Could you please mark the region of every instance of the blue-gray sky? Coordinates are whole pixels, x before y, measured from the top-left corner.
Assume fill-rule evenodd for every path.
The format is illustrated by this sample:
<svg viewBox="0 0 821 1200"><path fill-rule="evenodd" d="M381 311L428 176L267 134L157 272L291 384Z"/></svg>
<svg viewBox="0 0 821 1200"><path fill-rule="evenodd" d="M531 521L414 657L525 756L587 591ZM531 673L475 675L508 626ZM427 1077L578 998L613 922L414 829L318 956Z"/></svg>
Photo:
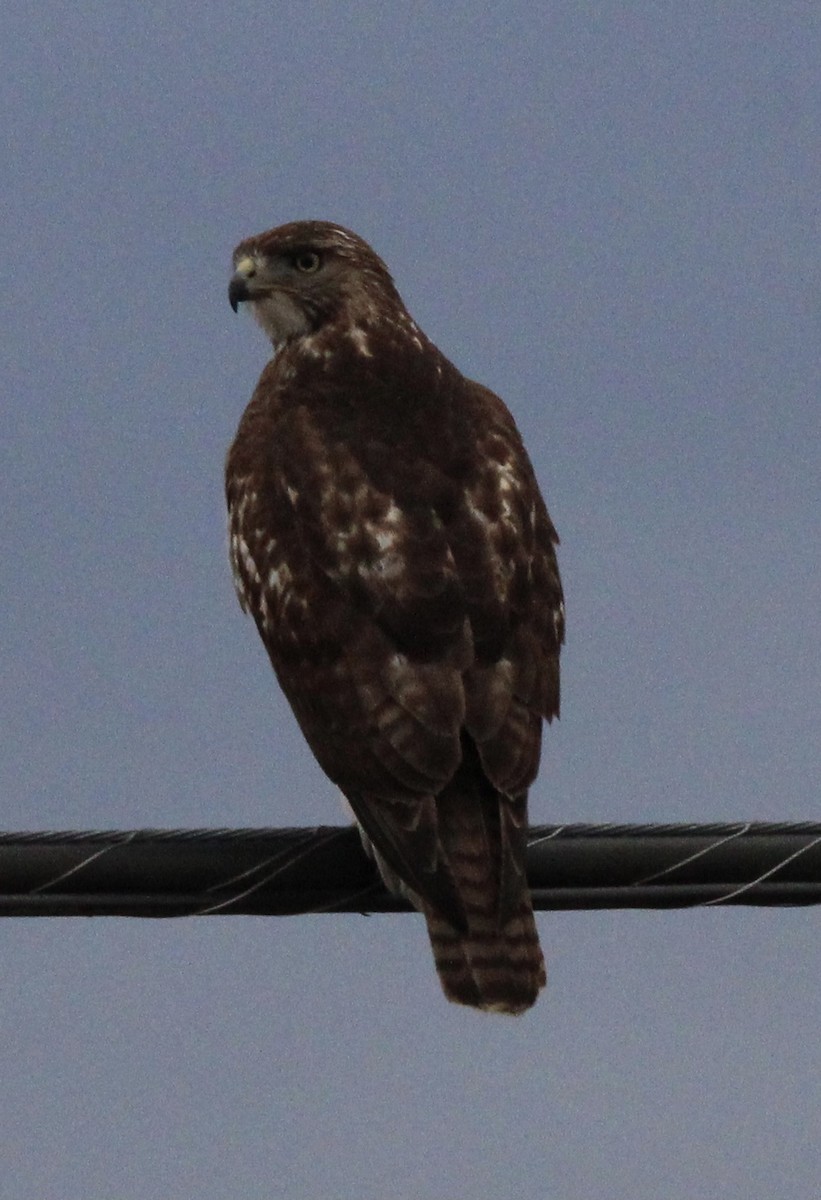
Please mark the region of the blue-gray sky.
<svg viewBox="0 0 821 1200"><path fill-rule="evenodd" d="M286 220L324 217L353 227L382 253L418 323L459 366L503 395L519 420L559 532L569 615L562 722L548 731L533 821L819 819L819 456L821 15L808 3L386 3L25 4L7 0L0 43L0 98L6 143L2 174L2 627L0 825L12 829L337 823L339 798L311 759L233 591L225 555L222 456L268 352L258 330L226 305L230 250L240 238ZM4 1200L219 1200L470 1200L474 1197L805 1200L818 1189L821 1083L818 915L811 911L543 914L538 920L551 971L547 996L521 1021L479 1016L442 1000L420 917L217 918L166 923L44 920L2 922L0 1194Z"/></svg>

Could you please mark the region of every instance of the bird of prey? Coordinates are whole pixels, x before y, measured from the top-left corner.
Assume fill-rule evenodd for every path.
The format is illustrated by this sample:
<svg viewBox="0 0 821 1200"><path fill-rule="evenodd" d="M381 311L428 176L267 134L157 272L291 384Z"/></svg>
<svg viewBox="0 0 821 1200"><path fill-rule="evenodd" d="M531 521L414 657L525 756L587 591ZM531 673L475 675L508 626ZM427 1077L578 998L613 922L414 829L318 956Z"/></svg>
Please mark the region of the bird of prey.
<svg viewBox="0 0 821 1200"><path fill-rule="evenodd" d="M517 1014L532 1006L546 978L526 877L527 792L538 770L542 724L559 713L559 655L564 626L564 604L555 551L558 541L513 417L495 393L463 376L412 321L383 262L360 236L324 221L297 221L246 239L234 250L230 306L247 305L274 346L227 455L226 477L231 559L239 600L255 621L278 679L320 767L345 795L388 888L406 895L425 916L441 985L448 999L480 1009Z"/></svg>

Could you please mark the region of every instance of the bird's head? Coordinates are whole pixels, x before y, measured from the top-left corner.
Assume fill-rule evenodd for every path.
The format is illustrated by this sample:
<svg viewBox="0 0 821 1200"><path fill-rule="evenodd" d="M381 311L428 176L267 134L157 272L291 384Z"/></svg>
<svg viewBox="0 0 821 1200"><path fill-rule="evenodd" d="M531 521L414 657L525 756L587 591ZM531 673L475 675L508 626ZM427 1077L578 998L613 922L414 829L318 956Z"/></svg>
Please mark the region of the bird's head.
<svg viewBox="0 0 821 1200"><path fill-rule="evenodd" d="M236 312L240 303L249 303L253 314L275 347L293 339L319 332L330 321L357 328L373 323L387 310L404 310L385 264L361 237L339 226L318 220L289 223L240 242L233 254L234 273L228 288L229 303Z"/></svg>

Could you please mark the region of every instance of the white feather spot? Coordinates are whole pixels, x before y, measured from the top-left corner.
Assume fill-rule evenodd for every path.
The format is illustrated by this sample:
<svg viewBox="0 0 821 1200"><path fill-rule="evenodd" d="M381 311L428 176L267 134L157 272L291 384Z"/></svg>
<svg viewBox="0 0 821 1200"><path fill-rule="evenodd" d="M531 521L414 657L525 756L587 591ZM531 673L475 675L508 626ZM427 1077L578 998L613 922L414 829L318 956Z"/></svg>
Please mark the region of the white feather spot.
<svg viewBox="0 0 821 1200"><path fill-rule="evenodd" d="M331 348L327 346L323 346L321 342L322 333L315 334L301 337L296 343L296 347L300 352L313 359L319 361L325 361L331 358L333 352Z"/></svg>
<svg viewBox="0 0 821 1200"><path fill-rule="evenodd" d="M356 326L348 329L348 335L361 355L367 357L373 357L372 352L370 349L366 332L360 327Z"/></svg>
<svg viewBox="0 0 821 1200"><path fill-rule="evenodd" d="M496 469L498 489L502 510L502 517L506 520L511 520L513 516L513 506L510 498L520 490L521 482L514 464L508 460L497 463Z"/></svg>
<svg viewBox="0 0 821 1200"><path fill-rule="evenodd" d="M261 577L255 561L245 540L237 534L235 540L237 557L245 571L247 577L257 584L261 583Z"/></svg>
<svg viewBox="0 0 821 1200"><path fill-rule="evenodd" d="M292 572L286 563L283 562L277 567L270 570L268 575L267 584L268 589L279 599L290 586L293 580Z"/></svg>

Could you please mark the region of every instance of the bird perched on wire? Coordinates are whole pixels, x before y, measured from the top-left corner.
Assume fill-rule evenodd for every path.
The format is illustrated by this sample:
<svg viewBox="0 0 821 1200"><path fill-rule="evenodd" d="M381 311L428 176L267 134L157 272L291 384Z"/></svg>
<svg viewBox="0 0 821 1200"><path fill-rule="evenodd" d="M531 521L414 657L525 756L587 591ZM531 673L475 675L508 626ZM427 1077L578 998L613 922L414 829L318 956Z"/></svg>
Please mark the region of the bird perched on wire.
<svg viewBox="0 0 821 1200"><path fill-rule="evenodd" d="M322 221L298 221L243 240L234 252L229 297L232 308L247 304L274 347L228 453L226 475L231 560L240 603L254 619L275 671L315 757L346 797L389 889L405 893L425 917L443 991L452 1001L497 1012L520 1013L532 1005L546 979L526 877L527 792L538 771L542 724L559 713L559 653L564 631L564 606L555 550L558 541L513 418L497 395L460 374L411 319L382 260L359 236Z"/></svg>

